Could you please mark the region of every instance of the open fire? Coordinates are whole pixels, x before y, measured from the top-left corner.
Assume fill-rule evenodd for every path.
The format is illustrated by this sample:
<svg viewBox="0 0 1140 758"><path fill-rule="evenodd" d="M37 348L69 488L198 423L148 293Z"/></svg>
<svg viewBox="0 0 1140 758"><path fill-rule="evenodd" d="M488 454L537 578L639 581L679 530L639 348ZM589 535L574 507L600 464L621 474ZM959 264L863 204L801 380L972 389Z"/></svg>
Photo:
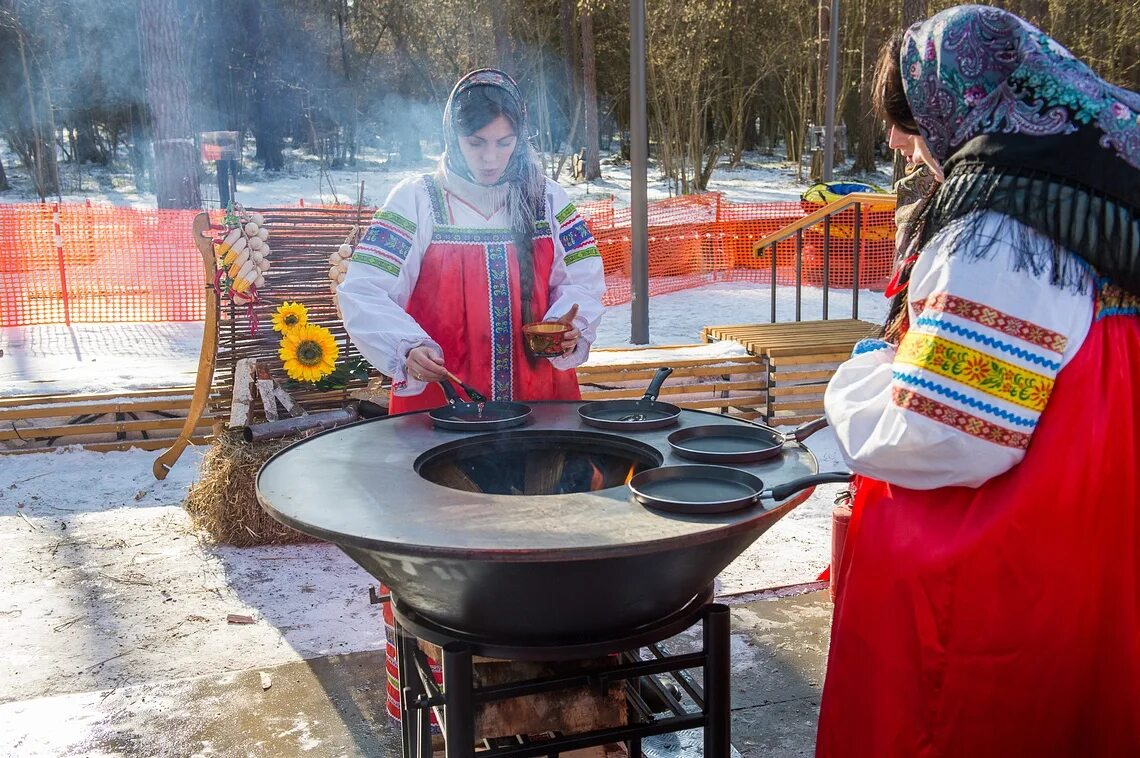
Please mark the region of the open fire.
<svg viewBox="0 0 1140 758"><path fill-rule="evenodd" d="M626 484L637 472L660 465L662 458L655 449L647 445L615 435L591 432L521 430L473 437L431 449L417 460L415 467L420 476L434 483L462 491L504 495L549 495L596 491Z"/></svg>

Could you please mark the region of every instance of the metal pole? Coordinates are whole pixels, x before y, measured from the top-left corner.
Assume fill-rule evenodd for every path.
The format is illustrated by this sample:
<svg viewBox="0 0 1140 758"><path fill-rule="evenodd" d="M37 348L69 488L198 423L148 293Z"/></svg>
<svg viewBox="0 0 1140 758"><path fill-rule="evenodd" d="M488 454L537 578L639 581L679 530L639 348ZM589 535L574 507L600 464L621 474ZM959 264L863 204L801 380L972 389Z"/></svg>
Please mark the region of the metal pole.
<svg viewBox="0 0 1140 758"><path fill-rule="evenodd" d="M631 344L647 344L649 340L649 312L647 174L648 134L647 120L645 0L630 0L630 87L631 197Z"/></svg>
<svg viewBox="0 0 1140 758"><path fill-rule="evenodd" d="M834 151L837 87L837 71L839 20L839 0L831 0L830 22L829 27L828 63L826 89L825 117L824 156L822 178L825 183L831 181L833 176Z"/></svg>
<svg viewBox="0 0 1140 758"><path fill-rule="evenodd" d="M470 648L461 643L449 643L443 646L443 688L445 700L443 729L445 738L445 758L474 758L475 741L472 654Z"/></svg>
<svg viewBox="0 0 1140 758"><path fill-rule="evenodd" d="M706 662L704 667L705 703L704 756L729 756L731 748L731 682L730 637L731 619L730 610L727 605L714 603L706 606L703 624L703 640Z"/></svg>

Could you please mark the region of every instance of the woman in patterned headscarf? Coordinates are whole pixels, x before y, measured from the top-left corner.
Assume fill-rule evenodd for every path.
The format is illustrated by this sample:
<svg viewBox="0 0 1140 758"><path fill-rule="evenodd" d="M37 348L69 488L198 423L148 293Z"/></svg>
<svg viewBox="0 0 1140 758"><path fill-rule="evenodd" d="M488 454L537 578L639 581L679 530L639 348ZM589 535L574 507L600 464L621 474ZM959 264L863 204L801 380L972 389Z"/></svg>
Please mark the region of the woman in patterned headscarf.
<svg viewBox="0 0 1140 758"><path fill-rule="evenodd" d="M1105 83L1052 39L1012 14L990 7L960 6L912 27L882 59L879 100L888 123L909 130L946 177L914 222L912 252L902 261L889 340L863 342L834 375L824 402L845 458L857 476L855 511L842 561L817 746L820 756L1138 755L1140 745L1140 297L1140 96Z"/></svg>
<svg viewBox="0 0 1140 758"><path fill-rule="evenodd" d="M603 311L604 280L601 259L590 232L561 187L544 176L528 137L525 103L515 82L502 71L482 69L464 76L453 89L444 113L445 151L436 172L406 180L394 188L357 247L338 296L346 328L363 355L382 372L393 378L391 414L443 406L445 399L436 381L444 378L448 369L492 400L579 399L574 367L585 361ZM571 325L558 358L533 358L524 350L521 325L542 320L561 320Z"/></svg>

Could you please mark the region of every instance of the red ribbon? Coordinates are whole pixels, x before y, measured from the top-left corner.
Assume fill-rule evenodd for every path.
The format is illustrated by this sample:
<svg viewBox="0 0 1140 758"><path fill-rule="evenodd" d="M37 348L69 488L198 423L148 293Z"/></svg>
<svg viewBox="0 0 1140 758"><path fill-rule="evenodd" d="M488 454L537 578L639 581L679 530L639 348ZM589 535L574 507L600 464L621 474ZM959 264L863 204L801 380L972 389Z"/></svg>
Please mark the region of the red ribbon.
<svg viewBox="0 0 1140 758"><path fill-rule="evenodd" d="M908 271L911 266L917 259L919 255L915 254L907 258L896 270L887 285L884 291L884 296L888 299L892 298L905 287L905 284L900 284L900 279L904 271Z"/></svg>

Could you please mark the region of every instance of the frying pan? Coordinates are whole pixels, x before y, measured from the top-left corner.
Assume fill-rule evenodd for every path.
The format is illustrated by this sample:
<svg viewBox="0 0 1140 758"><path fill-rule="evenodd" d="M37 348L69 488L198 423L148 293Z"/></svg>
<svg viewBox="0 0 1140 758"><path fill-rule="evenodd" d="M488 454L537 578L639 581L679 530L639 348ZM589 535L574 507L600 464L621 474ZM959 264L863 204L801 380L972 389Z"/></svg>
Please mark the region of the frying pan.
<svg viewBox="0 0 1140 758"><path fill-rule="evenodd" d="M448 405L430 410L429 415L434 426L438 428L459 431L482 431L509 428L523 424L531 414L530 406L520 403L504 401L492 401L481 403L463 401L461 397L448 380L439 381L448 400Z"/></svg>
<svg viewBox="0 0 1140 758"><path fill-rule="evenodd" d="M826 416L804 424L785 434L766 426L755 424L747 426L722 424L697 426L679 430L669 435L668 441L673 451L681 457L707 463L744 463L761 461L778 456L787 442L801 442L828 425Z"/></svg>
<svg viewBox="0 0 1140 758"><path fill-rule="evenodd" d="M762 480L751 473L730 467L711 465L674 465L650 469L636 474L628 484L634 500L651 509L687 515L719 514L752 507L764 498L780 501L806 488L825 483L841 483L850 481L852 475L847 472L830 472L803 477L766 489Z"/></svg>
<svg viewBox="0 0 1140 758"><path fill-rule="evenodd" d="M578 414L582 421L588 425L604 429L633 431L657 429L676 424L681 411L678 406L656 400L662 384L673 371L671 367L660 367L642 398L637 400L606 400L587 403L578 408Z"/></svg>

